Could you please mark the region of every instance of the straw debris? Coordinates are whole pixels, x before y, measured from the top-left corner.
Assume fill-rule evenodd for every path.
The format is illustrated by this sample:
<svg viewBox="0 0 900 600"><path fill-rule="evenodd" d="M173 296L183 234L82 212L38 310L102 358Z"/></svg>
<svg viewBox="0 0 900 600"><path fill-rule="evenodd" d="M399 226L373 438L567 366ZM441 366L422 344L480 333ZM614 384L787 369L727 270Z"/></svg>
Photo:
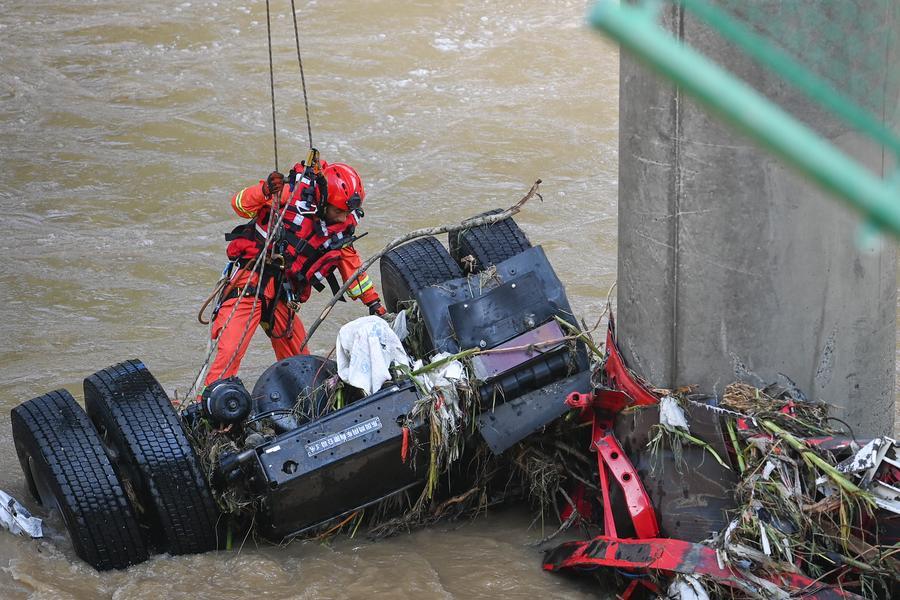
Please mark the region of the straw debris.
<svg viewBox="0 0 900 600"><path fill-rule="evenodd" d="M719 550L724 562L758 576L759 591L749 596L768 598L786 597L785 592L760 583L767 574L798 572L866 597L889 597L900 578L897 555L900 549L879 544L878 514L871 493L838 469L838 464L859 448L853 445L830 447L806 442L805 438L827 437L839 434L828 426L827 405L795 399L785 389L759 388L740 382L727 386L721 405L742 478L735 491L737 506L726 529L709 542Z"/></svg>

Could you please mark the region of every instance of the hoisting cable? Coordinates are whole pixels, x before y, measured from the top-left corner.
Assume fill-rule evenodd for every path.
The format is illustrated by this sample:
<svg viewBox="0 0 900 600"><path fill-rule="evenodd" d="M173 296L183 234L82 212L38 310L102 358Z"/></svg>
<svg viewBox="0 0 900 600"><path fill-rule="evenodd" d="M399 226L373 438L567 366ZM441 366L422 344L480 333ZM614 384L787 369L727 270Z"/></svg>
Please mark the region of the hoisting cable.
<svg viewBox="0 0 900 600"><path fill-rule="evenodd" d="M287 204L278 212L278 199L273 195L269 218L268 236L262 252L258 256L249 271L254 274L258 268L257 287L251 312L255 310L260 298L262 278L266 265L266 257L275 238L274 232L282 222ZM307 164L313 166L314 172L318 173L319 166L318 153L313 147L308 98L299 40L299 31L294 0L291 0L291 4L297 54L302 86L310 151L307 157ZM279 170L278 166L277 135L273 50L271 30L271 17L270 0L266 0L268 54L269 58L270 91L273 131L273 148L275 164L275 172ZM204 378L212 356L217 348L219 339L212 340L210 336L206 358L185 399L189 400ZM216 296L229 287L228 279L224 276L216 285L216 289L204 303L198 316L199 322L213 326L212 322L204 322L202 315L204 310ZM239 304L236 301L222 328L227 327ZM245 326L238 344L238 349L242 346L249 329ZM227 363L225 370L232 364L239 350L236 350ZM244 287L239 290L239 298L243 295ZM237 272L231 275L232 281L237 277Z"/></svg>
<svg viewBox="0 0 900 600"><path fill-rule="evenodd" d="M273 137L275 167L274 171L278 171L277 134L276 121L275 92L274 85L274 72L273 59L271 31L270 4L269 0L266 0L267 24L268 48L270 76L271 103L272 111Z"/></svg>
<svg viewBox="0 0 900 600"><path fill-rule="evenodd" d="M273 223L280 224L284 214L284 209L275 218L279 201L276 194L272 194L271 204L269 212L268 233L264 247L250 271L252 275L258 269L256 289L253 303L251 307L251 315L255 310L260 301L260 295L264 293L263 287L264 277L269 249L275 237ZM271 28L271 20L270 1L266 0L267 28L267 39L269 62L270 90L273 130L273 146L276 172L278 169L277 135L274 78L274 70ZM218 346L218 337L215 342L210 345L206 360L189 392L189 396L204 376L212 354ZM235 351L222 370L226 372L238 355L248 333L250 320L245 325ZM240 303L235 301L222 329L228 326ZM239 300L243 295L244 289L251 284L252 276L244 287L240 288L238 295Z"/></svg>
<svg viewBox="0 0 900 600"><path fill-rule="evenodd" d="M314 147L312 138L311 123L305 78L300 49L298 26L294 0L291 0L292 15L295 34L296 47L301 79L308 131L309 147L312 149Z"/></svg>

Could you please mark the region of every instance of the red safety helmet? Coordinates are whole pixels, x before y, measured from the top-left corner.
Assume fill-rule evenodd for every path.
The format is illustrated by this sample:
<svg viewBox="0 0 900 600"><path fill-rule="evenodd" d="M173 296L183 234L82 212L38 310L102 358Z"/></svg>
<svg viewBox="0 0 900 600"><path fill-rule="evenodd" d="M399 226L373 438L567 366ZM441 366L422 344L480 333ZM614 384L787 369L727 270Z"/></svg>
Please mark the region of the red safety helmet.
<svg viewBox="0 0 900 600"><path fill-rule="evenodd" d="M326 163L322 172L327 182L327 197L326 202L339 209L347 211L360 209L365 198L365 190L361 179L357 171L352 167L343 163Z"/></svg>

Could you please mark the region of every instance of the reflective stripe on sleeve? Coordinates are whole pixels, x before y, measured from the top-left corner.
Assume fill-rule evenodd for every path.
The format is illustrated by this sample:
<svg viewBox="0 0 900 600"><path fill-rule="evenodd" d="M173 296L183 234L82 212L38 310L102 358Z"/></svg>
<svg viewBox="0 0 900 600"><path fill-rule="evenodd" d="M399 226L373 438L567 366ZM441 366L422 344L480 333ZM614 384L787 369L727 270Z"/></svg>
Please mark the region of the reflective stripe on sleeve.
<svg viewBox="0 0 900 600"><path fill-rule="evenodd" d="M243 188L240 193L235 196L234 203L234 207L237 212L242 216L248 218L252 218L257 213L248 211L241 205L242 197L247 188Z"/></svg>
<svg viewBox="0 0 900 600"><path fill-rule="evenodd" d="M373 287L373 285L368 275L364 275L358 278L358 283L352 286L348 290L348 294L352 299L356 299Z"/></svg>

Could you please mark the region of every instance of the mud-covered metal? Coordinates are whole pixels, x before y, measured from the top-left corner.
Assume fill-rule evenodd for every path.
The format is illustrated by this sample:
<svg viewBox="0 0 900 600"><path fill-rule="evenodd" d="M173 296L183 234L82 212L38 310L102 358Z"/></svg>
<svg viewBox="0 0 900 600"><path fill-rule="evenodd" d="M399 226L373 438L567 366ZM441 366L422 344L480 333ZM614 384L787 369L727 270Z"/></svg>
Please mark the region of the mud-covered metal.
<svg viewBox="0 0 900 600"><path fill-rule="evenodd" d="M494 454L500 454L513 445L564 414L568 409L565 400L568 395L574 392L584 392L590 389L590 371L581 372L550 384L502 404L498 405L495 409L482 412L476 419L477 428L485 441Z"/></svg>
<svg viewBox="0 0 900 600"><path fill-rule="evenodd" d="M408 418L419 398L415 385L407 382L380 391L343 409L301 426L293 432L279 436L255 449L256 457L253 476L263 496L258 529L265 537L278 542L305 530L419 484L426 474L428 453L426 427L421 419L410 422ZM401 452L405 426L409 426L417 445L405 460Z"/></svg>
<svg viewBox="0 0 900 600"><path fill-rule="evenodd" d="M462 278L452 279L419 291L416 296L421 317L437 352L455 353L464 348L494 349L557 318L578 327L563 286L541 248L535 247L526 250L486 271ZM494 406L534 390L556 379L588 369L589 359L584 345L578 342L572 351L566 347L547 352L542 356L512 364L512 359L504 370L498 371L500 359L482 366L491 373L488 384L480 392L483 404Z"/></svg>
<svg viewBox="0 0 900 600"><path fill-rule="evenodd" d="M659 517L661 531L664 535L695 542L707 539L715 532L723 530L728 523L727 511L736 508L734 493L738 480L737 470L725 468L712 456L707 448L691 443L682 443L679 455L665 444L652 454L647 446L656 432L653 427L659 423L659 406L649 406L642 409L622 414L616 419L614 430L625 452L638 471ZM702 440L721 457L729 456L718 414L692 404L685 408L692 435Z"/></svg>

